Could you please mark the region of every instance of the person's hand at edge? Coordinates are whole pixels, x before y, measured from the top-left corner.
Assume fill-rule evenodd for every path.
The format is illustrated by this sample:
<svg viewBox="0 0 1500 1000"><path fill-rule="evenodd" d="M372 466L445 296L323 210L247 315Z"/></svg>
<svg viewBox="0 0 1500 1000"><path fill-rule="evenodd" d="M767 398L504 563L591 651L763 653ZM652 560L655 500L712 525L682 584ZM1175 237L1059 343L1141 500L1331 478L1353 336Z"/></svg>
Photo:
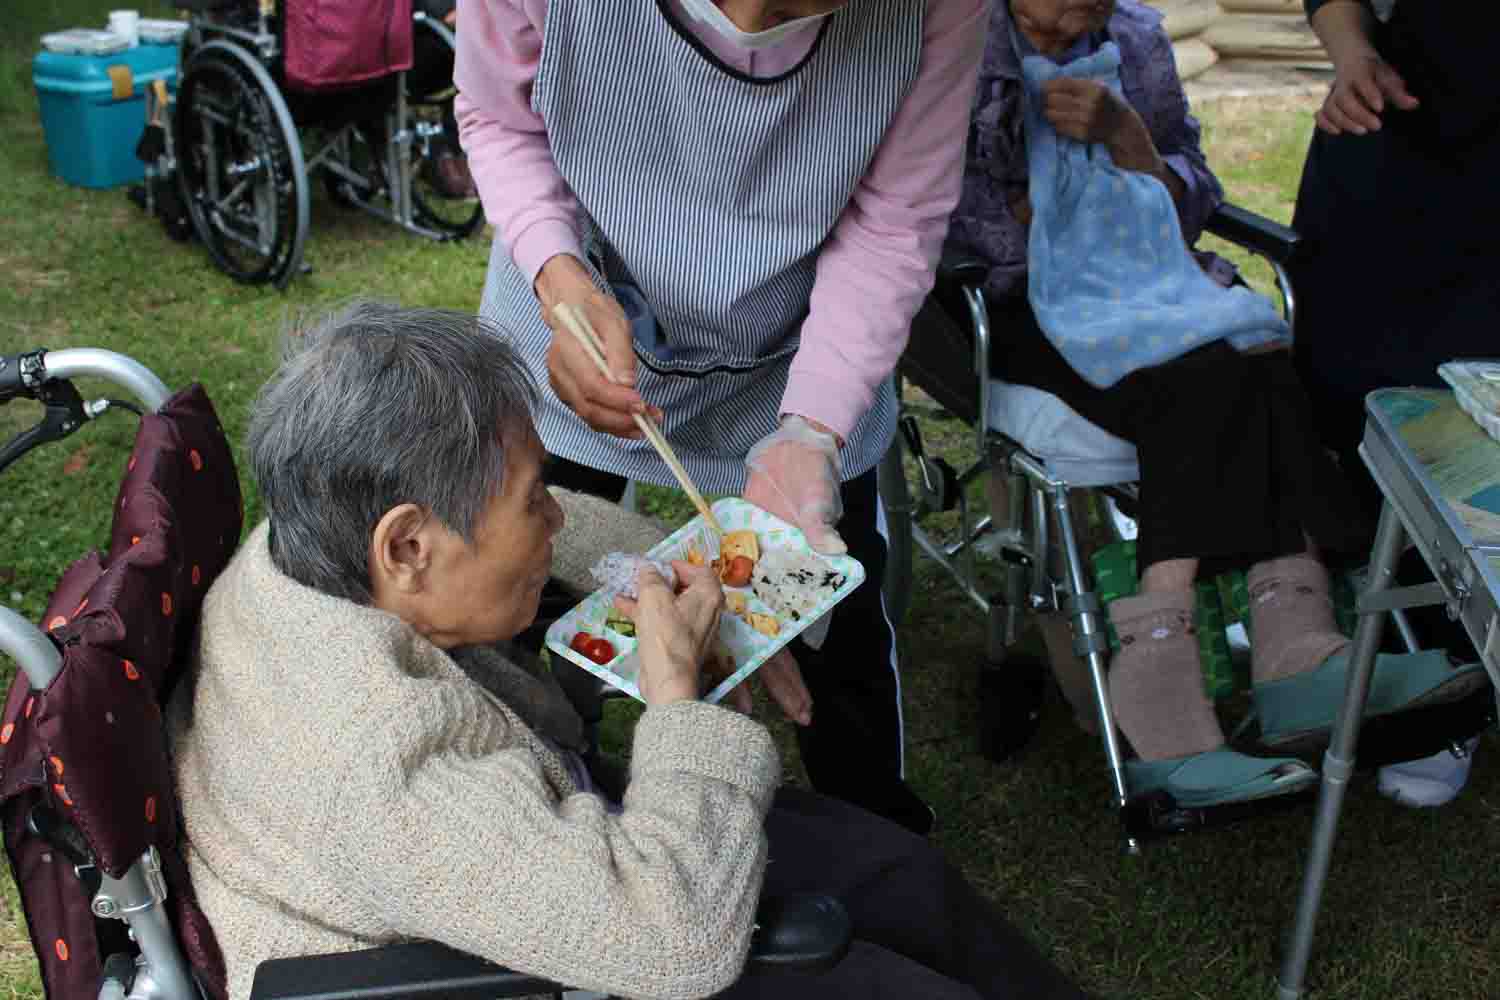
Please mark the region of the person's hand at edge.
<svg viewBox="0 0 1500 1000"><path fill-rule="evenodd" d="M788 720L800 726L809 726L812 721L813 700L804 680L799 666L789 650L783 648L765 662L756 672L769 696L779 707Z"/></svg>

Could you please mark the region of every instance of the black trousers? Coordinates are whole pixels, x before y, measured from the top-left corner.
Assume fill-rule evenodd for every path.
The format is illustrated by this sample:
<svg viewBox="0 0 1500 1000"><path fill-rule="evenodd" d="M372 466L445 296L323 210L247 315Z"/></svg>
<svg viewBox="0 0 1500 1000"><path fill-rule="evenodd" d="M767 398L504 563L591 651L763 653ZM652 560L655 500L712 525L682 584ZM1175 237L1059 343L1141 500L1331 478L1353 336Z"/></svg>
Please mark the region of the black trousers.
<svg viewBox="0 0 1500 1000"><path fill-rule="evenodd" d="M796 789L781 789L766 820L770 856L764 891L775 896L807 891L832 894L841 900L852 917L854 941L849 957L829 972L817 976L784 972L750 974L721 995L725 1000L834 1000L841 997L862 1000L970 1000L1000 998L1035 1000L1074 1000L1085 996L943 858L927 840L840 801Z"/></svg>
<svg viewBox="0 0 1500 1000"><path fill-rule="evenodd" d="M903 779L904 738L894 632L884 611L881 589L886 558L886 542L882 530L874 469L842 485L844 513L838 527L851 555L865 567L867 581L837 607L823 649L814 651L798 639L790 645L814 702L812 725L797 728L800 752L810 780L821 793L846 800L921 834L930 830L932 813ZM551 455L547 462L546 481L553 485L618 501L627 486L624 478Z"/></svg>
<svg viewBox="0 0 1500 1000"><path fill-rule="evenodd" d="M992 375L1052 392L1091 422L1136 445L1140 470L1138 564L1143 567L1168 559L1198 558L1203 578L1259 561L1305 551L1304 530L1329 554L1366 555L1373 526L1344 473L1323 447L1311 407L1287 352L1245 355L1221 341L1206 345L1168 363L1132 373L1107 389L1098 389L1081 378L1043 334L1025 297L989 300L994 339Z"/></svg>

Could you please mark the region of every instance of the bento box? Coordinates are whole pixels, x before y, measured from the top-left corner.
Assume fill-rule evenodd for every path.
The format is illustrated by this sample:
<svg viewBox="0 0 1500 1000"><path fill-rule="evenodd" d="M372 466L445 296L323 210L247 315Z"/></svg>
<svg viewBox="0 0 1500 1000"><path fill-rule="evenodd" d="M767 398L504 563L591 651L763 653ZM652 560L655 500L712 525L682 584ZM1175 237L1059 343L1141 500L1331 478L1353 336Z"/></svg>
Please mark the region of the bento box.
<svg viewBox="0 0 1500 1000"><path fill-rule="evenodd" d="M1500 361L1487 360L1449 362L1438 366L1438 374L1453 388L1458 404L1493 438L1500 441Z"/></svg>
<svg viewBox="0 0 1500 1000"><path fill-rule="evenodd" d="M724 498L711 506L728 539L740 532L752 532L760 552L750 582L740 588L725 585L726 605L720 624L720 638L732 668L702 698L716 704L782 648L835 607L865 580L864 566L848 555L831 556L815 553L800 530L740 498ZM608 588L597 590L555 622L546 632L547 649L639 700L637 639L621 631L613 605L616 590ZM720 556L720 540L699 515L645 554L654 561L691 560L692 553L709 563ZM580 631L609 642L614 657L600 664L572 646ZM802 594L787 590L802 585Z"/></svg>

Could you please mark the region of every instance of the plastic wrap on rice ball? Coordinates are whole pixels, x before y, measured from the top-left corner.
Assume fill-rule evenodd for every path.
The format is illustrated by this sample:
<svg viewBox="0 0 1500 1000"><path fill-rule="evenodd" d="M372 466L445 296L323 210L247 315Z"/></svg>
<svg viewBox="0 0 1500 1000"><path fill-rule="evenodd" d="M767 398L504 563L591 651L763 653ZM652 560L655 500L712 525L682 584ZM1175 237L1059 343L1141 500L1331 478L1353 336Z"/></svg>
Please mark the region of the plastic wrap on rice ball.
<svg viewBox="0 0 1500 1000"><path fill-rule="evenodd" d="M591 570L591 574L602 589L612 594L633 598L637 597L637 579L642 568L651 567L666 581L668 587L675 590L676 586L675 572L669 562L651 559L644 556L624 553L610 553L599 560Z"/></svg>

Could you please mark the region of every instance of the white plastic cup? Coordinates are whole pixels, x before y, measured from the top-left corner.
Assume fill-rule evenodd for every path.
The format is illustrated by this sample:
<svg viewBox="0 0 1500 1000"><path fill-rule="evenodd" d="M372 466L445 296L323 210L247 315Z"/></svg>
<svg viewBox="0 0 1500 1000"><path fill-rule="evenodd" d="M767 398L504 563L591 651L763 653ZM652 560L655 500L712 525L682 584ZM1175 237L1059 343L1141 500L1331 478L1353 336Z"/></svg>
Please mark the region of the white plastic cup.
<svg viewBox="0 0 1500 1000"><path fill-rule="evenodd" d="M139 43L139 12L135 10L114 10L108 14L108 29L126 38L130 46L135 48Z"/></svg>

